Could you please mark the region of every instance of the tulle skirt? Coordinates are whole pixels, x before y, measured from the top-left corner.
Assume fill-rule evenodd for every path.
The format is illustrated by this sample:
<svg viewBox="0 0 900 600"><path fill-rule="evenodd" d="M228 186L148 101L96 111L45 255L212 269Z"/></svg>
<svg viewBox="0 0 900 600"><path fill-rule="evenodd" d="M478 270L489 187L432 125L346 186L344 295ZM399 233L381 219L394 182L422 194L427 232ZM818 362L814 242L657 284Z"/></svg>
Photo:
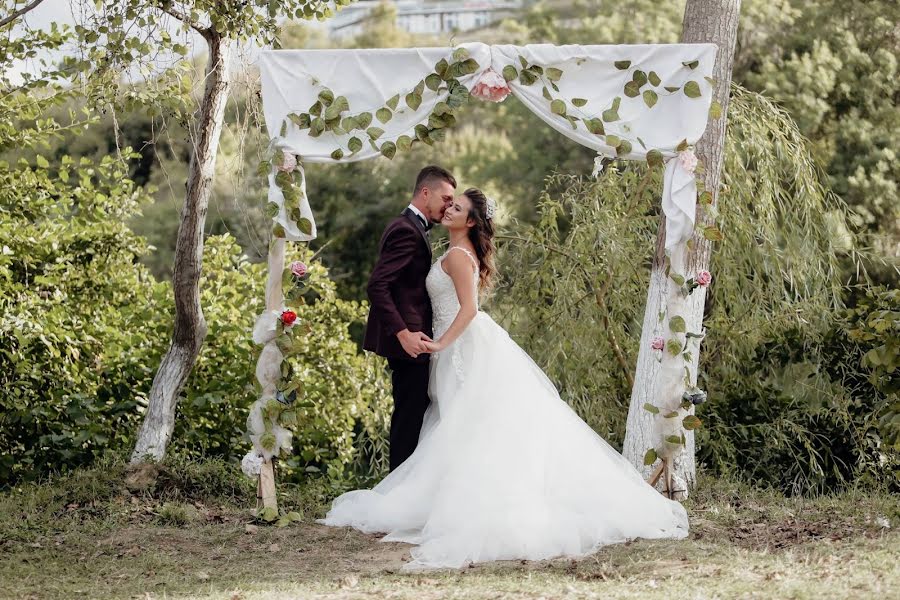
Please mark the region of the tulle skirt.
<svg viewBox="0 0 900 600"><path fill-rule="evenodd" d="M577 557L591 553L601 546L637 538L685 538L689 530L685 508L655 491L627 461L574 413L539 367L487 314L480 312L453 345L432 357L429 389L431 400L415 454L372 489L351 491L337 498L322 523L333 526L351 526L367 533L385 532L384 541L399 541L417 545L404 569L461 568L471 563L511 559L538 560L564 556Z"/></svg>

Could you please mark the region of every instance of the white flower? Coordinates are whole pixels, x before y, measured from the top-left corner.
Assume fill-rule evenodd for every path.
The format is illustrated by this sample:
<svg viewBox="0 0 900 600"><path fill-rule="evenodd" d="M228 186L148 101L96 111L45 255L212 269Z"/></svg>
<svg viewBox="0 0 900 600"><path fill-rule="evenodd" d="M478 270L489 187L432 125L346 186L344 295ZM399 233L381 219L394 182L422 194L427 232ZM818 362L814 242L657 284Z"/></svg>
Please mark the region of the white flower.
<svg viewBox="0 0 900 600"><path fill-rule="evenodd" d="M688 149L678 153L678 158L684 170L690 173L694 173L695 170L698 163L698 159L692 150Z"/></svg>
<svg viewBox="0 0 900 600"><path fill-rule="evenodd" d="M603 162L604 157L598 153L594 160L594 167L592 173L592 177L597 178L603 170L604 167Z"/></svg>
<svg viewBox="0 0 900 600"><path fill-rule="evenodd" d="M260 473L264 461L262 457L257 454L255 450L250 450L243 458L241 462L241 468L245 475L249 477L257 477Z"/></svg>
<svg viewBox="0 0 900 600"><path fill-rule="evenodd" d="M291 172L295 169L297 165L297 161L296 157L293 153L287 152L283 152L283 160L282 164L276 166L278 169L284 172Z"/></svg>

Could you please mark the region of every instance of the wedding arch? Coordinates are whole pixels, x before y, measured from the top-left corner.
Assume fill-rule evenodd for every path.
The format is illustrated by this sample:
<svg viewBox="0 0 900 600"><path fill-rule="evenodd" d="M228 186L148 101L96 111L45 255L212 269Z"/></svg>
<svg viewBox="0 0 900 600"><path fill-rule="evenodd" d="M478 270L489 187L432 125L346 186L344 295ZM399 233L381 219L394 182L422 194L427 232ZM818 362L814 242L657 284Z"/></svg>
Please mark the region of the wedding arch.
<svg viewBox="0 0 900 600"><path fill-rule="evenodd" d="M687 296L699 285L707 285L709 274L684 273L685 253L694 232L696 203L713 201L710 193L699 189L693 173L698 164L692 149L718 108L712 102L715 81L711 78L717 47L712 44L607 45L492 45L470 43L451 48L263 51L259 59L264 117L271 141L260 171L269 181L267 213L273 220L266 290L266 310L257 320L252 337L262 348L255 371L261 390L246 423L253 446L241 464L247 474L259 478L264 509L272 519L278 516L271 458L291 451L291 428L296 422L299 385L283 370L283 359L294 343L295 306L305 278L303 265L285 266L285 242L314 240L318 232L306 189L303 164L348 162L385 157L441 142L457 121L459 109L473 98L497 102L512 94L545 123L568 138L597 152L595 174L605 158L646 161L651 167L664 169L662 197L669 276L678 293L670 293L659 319L659 336L652 343L660 358L658 397L643 407L654 415L654 443L645 454L645 464L659 463L658 476L685 447L684 430L699 426L692 407L706 396L691 386L690 356L702 333L687 331L682 314ZM714 237L718 232L711 228L703 234Z"/></svg>

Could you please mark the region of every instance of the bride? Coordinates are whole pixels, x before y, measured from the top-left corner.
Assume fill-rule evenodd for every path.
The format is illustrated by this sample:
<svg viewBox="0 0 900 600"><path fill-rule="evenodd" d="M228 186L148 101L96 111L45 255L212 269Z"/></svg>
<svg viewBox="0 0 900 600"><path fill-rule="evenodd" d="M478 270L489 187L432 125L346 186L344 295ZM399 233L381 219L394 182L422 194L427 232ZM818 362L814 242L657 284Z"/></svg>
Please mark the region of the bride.
<svg viewBox="0 0 900 600"><path fill-rule="evenodd" d="M582 421L562 399L545 374L490 316L478 310L478 290L488 289L493 273L493 203L478 189L470 188L452 202L441 222L449 231L450 247L432 266L425 283L433 306L434 326L429 393L432 400L414 454L371 490L356 490L337 497L322 524L353 527L368 533L387 533L383 540L415 544L404 570L463 567L471 563L510 559L538 560L564 556L583 556L603 545L638 538L684 538L688 531L687 513L679 503L667 499L646 483L626 460Z"/></svg>

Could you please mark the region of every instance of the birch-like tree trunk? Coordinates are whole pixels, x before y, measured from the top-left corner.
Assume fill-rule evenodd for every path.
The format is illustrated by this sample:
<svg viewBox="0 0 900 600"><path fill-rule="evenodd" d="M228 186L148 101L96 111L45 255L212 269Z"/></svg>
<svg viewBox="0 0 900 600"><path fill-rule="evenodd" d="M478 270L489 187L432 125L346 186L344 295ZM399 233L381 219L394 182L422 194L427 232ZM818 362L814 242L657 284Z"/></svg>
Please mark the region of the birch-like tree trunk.
<svg viewBox="0 0 900 600"><path fill-rule="evenodd" d="M711 119L703 135L696 145L695 152L705 169L702 176L705 189L712 193L714 206L717 201L724 152L726 120L741 0L687 0L683 22L682 43L714 43L719 47L713 72L716 82L714 98L722 107L722 116L718 119ZM664 274L664 256L665 224L663 220L658 230L657 247L652 267L635 378L627 420L623 455L647 477L651 469L643 465L643 455L653 444L653 416L641 407L646 403L656 403L659 364L650 346L652 338L663 333L658 315L665 307L667 294L674 291L674 285ZM696 481L695 442L693 431L686 431L686 449L675 461L675 475L690 486ZM685 261L686 273L690 276L699 270L708 269L712 243L696 233L693 240L693 250L689 250ZM688 331L701 331L706 289L700 286L688 297L684 314ZM692 354L692 383L695 385L700 348ZM712 223L710 218L698 204L697 218L700 226Z"/></svg>
<svg viewBox="0 0 900 600"><path fill-rule="evenodd" d="M229 60L230 41L209 28L203 34L209 46L209 56L205 74L205 87L194 134L194 145L189 168L185 203L182 210L176 245L173 283L175 298L175 320L172 340L153 381L147 408L131 459L132 465L148 459L162 460L174 428L176 408L180 392L193 367L207 332L207 327L201 307L199 283L201 274L205 223L225 109L231 83Z"/></svg>

